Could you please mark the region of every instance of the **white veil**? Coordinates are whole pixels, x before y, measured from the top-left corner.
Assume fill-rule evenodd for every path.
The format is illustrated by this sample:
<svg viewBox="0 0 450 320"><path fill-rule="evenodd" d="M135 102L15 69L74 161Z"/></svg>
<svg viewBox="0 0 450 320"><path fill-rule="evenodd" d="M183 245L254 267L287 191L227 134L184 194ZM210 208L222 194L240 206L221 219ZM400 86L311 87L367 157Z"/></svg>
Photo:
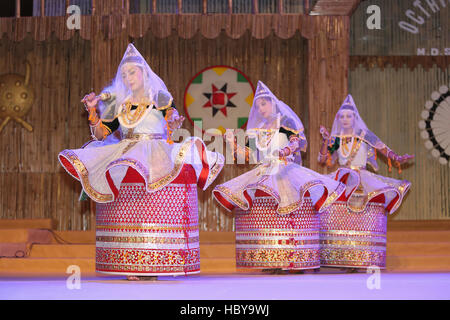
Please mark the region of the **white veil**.
<svg viewBox="0 0 450 320"><path fill-rule="evenodd" d="M165 84L158 75L155 74L142 56L133 44L129 44L117 70L116 75L111 84L103 89L102 93L108 92L111 96L110 100L102 101L99 105L100 115L102 119L111 119L116 116L120 106L130 98L132 94L131 90L125 84L122 78L122 67L127 64L132 64L141 68L144 76L144 88L148 101L155 104L158 109L163 109L169 106L173 99Z"/></svg>
<svg viewBox="0 0 450 320"><path fill-rule="evenodd" d="M247 131L251 132L258 129L266 129L270 130L273 129L277 130L281 127L294 133L304 137L304 128L302 122L292 109L274 95L265 84L258 80L258 83L247 125ZM256 106L256 101L260 98L267 98L271 100L272 104L272 115L268 118L263 117Z"/></svg>
<svg viewBox="0 0 450 320"><path fill-rule="evenodd" d="M306 151L307 144L303 125L296 113L287 105L276 97L263 82L258 81L258 83L247 125L247 135L250 137L254 137L258 140L258 130L278 131L281 128L290 131L298 136L298 138L302 140L301 145L301 149L293 154L295 164L296 163L301 164L302 162L300 151ZM264 117L259 111L255 101L261 98L270 99L272 107L272 114L268 117Z"/></svg>
<svg viewBox="0 0 450 320"><path fill-rule="evenodd" d="M370 131L365 123L362 119L359 113L355 103L351 95L349 94L344 101L340 108L336 114L333 124L331 132L331 137L335 139L338 138L350 137L354 137L360 139L364 141L369 145L368 160L369 164L376 170L378 169L375 156L374 149L382 149L387 147L374 133ZM349 110L353 111L355 118L354 120L353 133L349 135L343 135L339 119L341 110Z"/></svg>

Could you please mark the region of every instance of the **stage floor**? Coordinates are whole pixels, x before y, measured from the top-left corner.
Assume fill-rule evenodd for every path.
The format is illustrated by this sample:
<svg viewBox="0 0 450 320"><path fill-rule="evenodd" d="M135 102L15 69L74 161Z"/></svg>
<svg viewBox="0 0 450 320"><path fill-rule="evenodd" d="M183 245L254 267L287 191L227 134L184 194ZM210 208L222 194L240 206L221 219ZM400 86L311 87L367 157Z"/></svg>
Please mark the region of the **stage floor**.
<svg viewBox="0 0 450 320"><path fill-rule="evenodd" d="M383 272L379 274L378 283L374 275L363 272L352 274L335 272L321 273L289 274L285 275L245 274L206 275L202 274L189 276L169 277L159 277L157 281L128 281L120 276L101 276L81 277L80 289L68 289L66 278L37 277L31 278L18 278L6 277L0 278L0 299L5 300L15 299L60 300L75 300L79 299L98 300L106 299L161 300L290 300L317 299L389 299L450 299L450 273L389 273Z"/></svg>

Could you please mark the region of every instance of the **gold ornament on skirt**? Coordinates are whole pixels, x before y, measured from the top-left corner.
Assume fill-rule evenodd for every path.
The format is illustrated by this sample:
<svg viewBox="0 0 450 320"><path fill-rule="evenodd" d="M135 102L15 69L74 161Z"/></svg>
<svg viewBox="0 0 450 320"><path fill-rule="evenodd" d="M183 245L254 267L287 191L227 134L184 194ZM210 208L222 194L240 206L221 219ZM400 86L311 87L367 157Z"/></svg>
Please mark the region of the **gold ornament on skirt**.
<svg viewBox="0 0 450 320"><path fill-rule="evenodd" d="M24 128L30 132L33 132L33 127L22 118L28 113L32 106L34 99L34 94L33 89L29 87L29 83L31 72L31 67L28 61L26 63L26 75L24 76L16 74L8 74L0 76L0 119L2 119L0 126L0 133L10 120L12 119L21 124Z"/></svg>

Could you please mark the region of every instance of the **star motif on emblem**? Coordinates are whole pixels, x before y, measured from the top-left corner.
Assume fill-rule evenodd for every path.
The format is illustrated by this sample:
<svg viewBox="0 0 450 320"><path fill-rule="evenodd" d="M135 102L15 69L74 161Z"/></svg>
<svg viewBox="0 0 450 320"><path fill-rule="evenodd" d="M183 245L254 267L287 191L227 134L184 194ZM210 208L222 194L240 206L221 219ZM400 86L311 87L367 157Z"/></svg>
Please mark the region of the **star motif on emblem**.
<svg viewBox="0 0 450 320"><path fill-rule="evenodd" d="M219 89L212 83L212 93L202 93L208 100L203 106L203 108L212 108L212 114L214 117L219 110L227 117L227 107L231 107L236 108L236 105L231 102L231 98L237 94L235 93L227 93L227 84L225 84Z"/></svg>

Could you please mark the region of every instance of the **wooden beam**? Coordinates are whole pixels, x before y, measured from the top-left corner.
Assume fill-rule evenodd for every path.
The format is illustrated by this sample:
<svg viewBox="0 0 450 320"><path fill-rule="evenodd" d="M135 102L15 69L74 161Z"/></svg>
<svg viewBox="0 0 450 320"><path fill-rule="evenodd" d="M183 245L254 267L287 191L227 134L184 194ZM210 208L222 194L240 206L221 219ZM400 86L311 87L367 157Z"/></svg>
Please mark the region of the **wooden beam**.
<svg viewBox="0 0 450 320"><path fill-rule="evenodd" d="M20 0L16 0L16 18L18 18L22 15L20 13L21 9L20 4Z"/></svg>
<svg viewBox="0 0 450 320"><path fill-rule="evenodd" d="M231 14L233 13L233 0L228 0L228 13Z"/></svg>
<svg viewBox="0 0 450 320"><path fill-rule="evenodd" d="M252 3L252 12L253 14L257 14L259 13L259 9L258 0L253 0Z"/></svg>
<svg viewBox="0 0 450 320"><path fill-rule="evenodd" d="M95 15L96 13L96 0L92 0L92 10L91 15Z"/></svg>
<svg viewBox="0 0 450 320"><path fill-rule="evenodd" d="M282 0L278 0L278 10L279 14L283 14L284 12L284 1Z"/></svg>
<svg viewBox="0 0 450 320"><path fill-rule="evenodd" d="M40 6L40 8L41 16L44 17L45 15L45 0L41 0L40 3L41 8Z"/></svg>
<svg viewBox="0 0 450 320"><path fill-rule="evenodd" d="M183 12L183 2L182 0L178 0L178 6L177 4L178 10L178 14L182 14Z"/></svg>
<svg viewBox="0 0 450 320"><path fill-rule="evenodd" d="M152 0L152 14L158 13L157 12L157 0Z"/></svg>
<svg viewBox="0 0 450 320"><path fill-rule="evenodd" d="M355 11L359 4L361 0L342 0L338 1L334 0L318 0L314 7L313 7L309 15L330 15L349 16Z"/></svg>
<svg viewBox="0 0 450 320"><path fill-rule="evenodd" d="M207 14L207 0L203 0L202 5L202 12L203 14Z"/></svg>
<svg viewBox="0 0 450 320"><path fill-rule="evenodd" d="M304 14L309 14L310 11L309 0L303 0L303 8Z"/></svg>

